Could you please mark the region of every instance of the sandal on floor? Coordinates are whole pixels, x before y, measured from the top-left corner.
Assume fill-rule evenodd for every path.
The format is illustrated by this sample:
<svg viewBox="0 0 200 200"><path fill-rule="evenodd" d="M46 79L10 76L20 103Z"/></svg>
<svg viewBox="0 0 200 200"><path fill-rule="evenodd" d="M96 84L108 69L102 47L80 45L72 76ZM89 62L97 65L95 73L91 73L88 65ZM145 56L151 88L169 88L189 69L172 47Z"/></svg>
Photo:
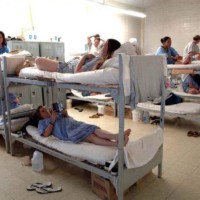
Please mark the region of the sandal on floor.
<svg viewBox="0 0 200 200"><path fill-rule="evenodd" d="M200 132L196 131L194 131L193 137L200 137Z"/></svg>
<svg viewBox="0 0 200 200"><path fill-rule="evenodd" d="M38 188L36 189L37 193L44 194L56 192L58 192L62 191L62 187L60 186L56 188L46 187Z"/></svg>
<svg viewBox="0 0 200 200"><path fill-rule="evenodd" d="M45 188L53 186L52 185L52 183L50 182L42 183L36 182L38 183L34 183L26 187L27 190L30 191L36 190L38 188Z"/></svg>
<svg viewBox="0 0 200 200"><path fill-rule="evenodd" d="M99 115L98 114L94 114L94 115L88 117L91 118L99 118Z"/></svg>
<svg viewBox="0 0 200 200"><path fill-rule="evenodd" d="M187 136L190 137L194 136L194 132L192 131L188 131Z"/></svg>
<svg viewBox="0 0 200 200"><path fill-rule="evenodd" d="M97 113L98 116L103 116L105 115L101 113Z"/></svg>

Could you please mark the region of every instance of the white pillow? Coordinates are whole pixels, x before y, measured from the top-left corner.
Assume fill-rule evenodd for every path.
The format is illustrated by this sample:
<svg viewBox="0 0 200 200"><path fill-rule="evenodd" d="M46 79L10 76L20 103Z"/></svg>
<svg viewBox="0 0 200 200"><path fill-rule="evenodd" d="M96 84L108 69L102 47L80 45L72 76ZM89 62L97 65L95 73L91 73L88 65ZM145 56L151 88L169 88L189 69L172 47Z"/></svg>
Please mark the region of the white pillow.
<svg viewBox="0 0 200 200"><path fill-rule="evenodd" d="M21 117L23 118L13 119L11 121L11 131L14 132L21 130L22 128L26 123L27 122L29 121L29 117ZM2 121L0 124L0 129L4 130L4 125Z"/></svg>
<svg viewBox="0 0 200 200"><path fill-rule="evenodd" d="M116 56L120 53L125 53L127 55L137 55L136 51L137 51L136 47L131 44L130 42L127 42L125 43L120 46L121 47L116 50L115 51L113 55L114 58Z"/></svg>
<svg viewBox="0 0 200 200"><path fill-rule="evenodd" d="M19 113L22 112L28 111L33 109L33 104L24 104L22 105L21 105L18 107L10 110L10 113L13 114Z"/></svg>
<svg viewBox="0 0 200 200"><path fill-rule="evenodd" d="M25 57L23 58L7 58L7 74L16 74L15 71L17 66L21 64L25 61Z"/></svg>

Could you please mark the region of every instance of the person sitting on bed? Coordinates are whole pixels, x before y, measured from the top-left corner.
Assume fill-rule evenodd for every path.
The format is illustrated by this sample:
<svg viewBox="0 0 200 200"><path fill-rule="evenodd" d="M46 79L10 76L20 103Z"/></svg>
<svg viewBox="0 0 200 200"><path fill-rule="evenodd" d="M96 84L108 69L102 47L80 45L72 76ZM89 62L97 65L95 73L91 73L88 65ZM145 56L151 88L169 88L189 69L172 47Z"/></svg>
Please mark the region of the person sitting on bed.
<svg viewBox="0 0 200 200"><path fill-rule="evenodd" d="M200 36L198 35L197 35L193 37L193 41L189 42L184 49L183 56L186 57L189 55L191 56L193 62L195 60L200 60L200 50L198 45L200 41Z"/></svg>
<svg viewBox="0 0 200 200"><path fill-rule="evenodd" d="M97 69L101 67L105 61L111 58L115 50L119 48L122 45L117 40L113 39L108 39L105 43L102 49L100 57L95 57L94 55L90 54L88 54L84 56L79 60L79 59L72 60L66 63L64 62L59 62L54 60L46 59L48 58L39 57L35 59L36 67L37 65L38 69L51 72L70 73L76 73L80 72L89 71Z"/></svg>
<svg viewBox="0 0 200 200"><path fill-rule="evenodd" d="M200 75L198 74L190 74L186 76L183 81L182 85L184 92L191 94L200 94Z"/></svg>
<svg viewBox="0 0 200 200"><path fill-rule="evenodd" d="M100 56L101 52L101 48L102 49L105 42L103 39L101 39L99 34L94 34L96 35L88 36L87 39L87 44L89 52L87 53L92 54L95 56ZM91 38L94 38L94 42L92 42Z"/></svg>
<svg viewBox="0 0 200 200"><path fill-rule="evenodd" d="M48 109L44 106L39 106L36 111L35 116L36 119L39 120L38 125L38 131L41 136L47 137L51 135L52 135L61 140L66 141L70 141L74 143L85 142L94 143L92 144L107 146L117 146L118 144L118 134L114 134L100 128L95 125L91 125L83 122L74 120L73 118L69 116L66 110L61 111L63 112L58 112ZM129 136L131 132L131 129L127 129L124 133L125 145L127 144L129 140Z"/></svg>
<svg viewBox="0 0 200 200"><path fill-rule="evenodd" d="M167 64L187 64L191 63L191 57L189 56L185 57L185 58L183 61L182 58L178 53L172 46L171 48L171 42L172 44L171 38L167 36L164 37L160 39L162 40L160 40L162 44L163 45L159 47L156 52L156 55L166 55L167 57Z"/></svg>
<svg viewBox="0 0 200 200"><path fill-rule="evenodd" d="M0 31L0 54L7 53L9 52L9 50L7 46L7 42L6 41L4 32Z"/></svg>

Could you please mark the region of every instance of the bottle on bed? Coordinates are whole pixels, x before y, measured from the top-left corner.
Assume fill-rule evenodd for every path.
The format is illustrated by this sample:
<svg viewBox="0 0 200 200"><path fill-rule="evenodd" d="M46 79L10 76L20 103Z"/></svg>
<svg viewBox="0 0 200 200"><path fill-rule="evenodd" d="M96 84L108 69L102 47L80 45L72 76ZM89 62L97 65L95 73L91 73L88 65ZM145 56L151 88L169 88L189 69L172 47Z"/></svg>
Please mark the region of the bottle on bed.
<svg viewBox="0 0 200 200"><path fill-rule="evenodd" d="M33 156L31 161L32 163L32 170L38 172L42 171L44 167L43 162L43 154L40 152L36 150L35 152L34 150Z"/></svg>

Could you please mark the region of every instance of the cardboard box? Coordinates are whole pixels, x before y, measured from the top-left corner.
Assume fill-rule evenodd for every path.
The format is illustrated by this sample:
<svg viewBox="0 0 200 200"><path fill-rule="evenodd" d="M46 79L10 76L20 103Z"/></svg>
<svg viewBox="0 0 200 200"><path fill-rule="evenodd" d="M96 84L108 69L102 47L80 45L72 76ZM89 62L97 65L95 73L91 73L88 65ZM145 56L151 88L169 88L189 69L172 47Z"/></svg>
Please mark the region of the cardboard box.
<svg viewBox="0 0 200 200"><path fill-rule="evenodd" d="M125 108L125 118L128 119L132 119L132 110L129 108Z"/></svg>
<svg viewBox="0 0 200 200"><path fill-rule="evenodd" d="M111 106L106 105L104 109L104 111L105 115L112 116L114 116L115 115L114 108Z"/></svg>
<svg viewBox="0 0 200 200"><path fill-rule="evenodd" d="M92 191L103 200L117 200L116 190L115 189L111 182L100 176L93 173L91 173L91 181Z"/></svg>
<svg viewBox="0 0 200 200"><path fill-rule="evenodd" d="M105 106L104 111L105 115L111 116L115 116L114 108L111 106ZM132 119L132 110L129 108L125 108L125 118L128 119ZM117 113L117 110L116 111Z"/></svg>

